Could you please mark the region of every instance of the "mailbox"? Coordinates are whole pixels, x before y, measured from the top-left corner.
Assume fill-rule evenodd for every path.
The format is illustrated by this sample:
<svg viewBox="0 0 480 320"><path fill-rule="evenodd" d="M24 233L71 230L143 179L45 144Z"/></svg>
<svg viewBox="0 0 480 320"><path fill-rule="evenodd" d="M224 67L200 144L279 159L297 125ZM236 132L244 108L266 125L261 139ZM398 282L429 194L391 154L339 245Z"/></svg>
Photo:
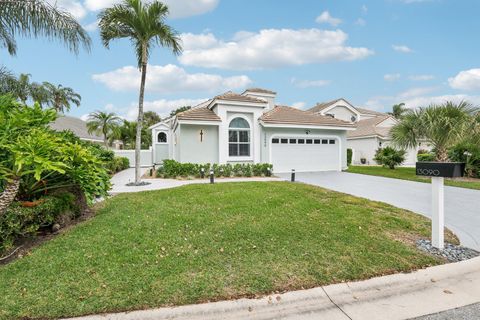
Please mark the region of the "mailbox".
<svg viewBox="0 0 480 320"><path fill-rule="evenodd" d="M463 177L465 169L465 163L455 162L416 162L416 176L441 177L450 178Z"/></svg>

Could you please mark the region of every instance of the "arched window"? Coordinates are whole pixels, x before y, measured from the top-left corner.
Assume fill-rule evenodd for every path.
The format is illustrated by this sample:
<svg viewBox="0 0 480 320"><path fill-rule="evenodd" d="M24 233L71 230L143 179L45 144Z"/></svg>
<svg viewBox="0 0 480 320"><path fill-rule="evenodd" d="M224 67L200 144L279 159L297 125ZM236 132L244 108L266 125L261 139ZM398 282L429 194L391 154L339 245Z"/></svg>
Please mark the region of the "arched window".
<svg viewBox="0 0 480 320"><path fill-rule="evenodd" d="M167 134L164 132L159 132L157 136L157 142L160 143L167 143Z"/></svg>
<svg viewBox="0 0 480 320"><path fill-rule="evenodd" d="M243 157L250 156L250 147L251 143L250 134L250 127L247 121L243 118L237 117L232 120L229 125L229 157Z"/></svg>

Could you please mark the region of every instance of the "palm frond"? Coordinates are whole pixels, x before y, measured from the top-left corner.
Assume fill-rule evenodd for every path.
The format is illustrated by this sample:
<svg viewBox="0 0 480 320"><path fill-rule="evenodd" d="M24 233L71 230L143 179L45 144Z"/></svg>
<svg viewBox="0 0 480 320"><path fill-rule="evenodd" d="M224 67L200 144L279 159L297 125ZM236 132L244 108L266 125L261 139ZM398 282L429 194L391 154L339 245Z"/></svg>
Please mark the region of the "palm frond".
<svg viewBox="0 0 480 320"><path fill-rule="evenodd" d="M9 54L15 54L15 35L18 35L36 38L42 36L52 40L57 40L61 42L71 51L78 55L81 46L83 46L88 52L91 47L91 40L87 33L71 14L63 10L44 1L36 0L0 0L0 40L4 46L7 44L7 39L11 39L8 43L10 46Z"/></svg>

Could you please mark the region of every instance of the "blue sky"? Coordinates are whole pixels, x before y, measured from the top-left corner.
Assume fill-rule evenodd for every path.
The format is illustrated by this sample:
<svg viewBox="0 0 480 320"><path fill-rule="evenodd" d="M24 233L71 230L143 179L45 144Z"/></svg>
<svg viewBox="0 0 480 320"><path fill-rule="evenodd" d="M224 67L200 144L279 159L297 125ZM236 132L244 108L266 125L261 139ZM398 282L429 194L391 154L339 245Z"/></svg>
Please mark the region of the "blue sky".
<svg viewBox="0 0 480 320"><path fill-rule="evenodd" d="M434 102L465 99L480 105L480 43L476 34L480 27L480 0L390 0L354 1L301 0L297 1L261 0L168 0L172 16L168 21L182 36L185 51L177 58L165 49L156 48L151 56L146 98L146 110L153 110L164 116L173 108L198 102L229 90L240 92L247 87L261 87L278 91L277 103L307 108L318 102L344 97L355 105L381 111L388 111L394 103L404 102L411 108ZM134 51L127 40L115 41L108 50L102 46L95 22L99 10L117 0L56 0L59 5L72 12L89 31L93 41L92 51L75 56L59 44L42 39L18 39L18 55L11 58L4 49L0 51L0 62L17 73L30 73L34 81L47 81L71 87L82 95L82 105L78 108L73 108L70 114L81 117L95 110L112 111L130 119L135 118L139 78Z"/></svg>

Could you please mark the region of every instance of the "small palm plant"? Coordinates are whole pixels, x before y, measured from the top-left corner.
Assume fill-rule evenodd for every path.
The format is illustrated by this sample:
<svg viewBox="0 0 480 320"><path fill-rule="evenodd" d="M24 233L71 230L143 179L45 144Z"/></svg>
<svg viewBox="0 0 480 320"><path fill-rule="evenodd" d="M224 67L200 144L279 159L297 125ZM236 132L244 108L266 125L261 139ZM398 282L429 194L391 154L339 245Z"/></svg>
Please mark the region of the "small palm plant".
<svg viewBox="0 0 480 320"><path fill-rule="evenodd" d="M58 112L62 112L63 113L70 110L71 103L75 104L77 107L80 106L81 96L77 93L71 88L60 85L56 86L48 82L44 82L43 86L46 91L47 100L48 104Z"/></svg>
<svg viewBox="0 0 480 320"><path fill-rule="evenodd" d="M125 0L120 4L106 9L99 14L99 21L100 33L104 46L108 48L112 40L125 38L130 40L135 49L138 62L138 66L141 71L141 75L138 112L135 149L135 184L140 184L140 159L141 137L143 122L143 106L145 87L148 60L154 46L157 45L171 49L174 54L179 54L182 50L180 38L176 31L166 24L165 20L169 12L167 6L156 0L145 3L141 0Z"/></svg>
<svg viewBox="0 0 480 320"><path fill-rule="evenodd" d="M117 132L119 127L120 117L119 117L113 113L108 113L99 111L95 111L89 115L87 122L87 128L89 133L93 133L100 134L103 136L105 146L108 147L108 141L113 137L117 136Z"/></svg>
<svg viewBox="0 0 480 320"><path fill-rule="evenodd" d="M388 146L387 147L381 148L377 150L374 159L377 163L386 167L390 169L395 169L396 166L401 165L405 161L405 157L406 151L404 150L398 150L392 147Z"/></svg>
<svg viewBox="0 0 480 320"><path fill-rule="evenodd" d="M471 130L474 120L474 116L479 110L467 102L463 101L457 104L449 102L439 105L431 105L428 107L423 107L413 110L407 110L399 123L392 128L391 133L392 139L395 144L403 149L416 148L422 142L426 140L431 144L436 152L436 161L443 162L448 161L448 150L456 144L462 141L471 134Z"/></svg>

